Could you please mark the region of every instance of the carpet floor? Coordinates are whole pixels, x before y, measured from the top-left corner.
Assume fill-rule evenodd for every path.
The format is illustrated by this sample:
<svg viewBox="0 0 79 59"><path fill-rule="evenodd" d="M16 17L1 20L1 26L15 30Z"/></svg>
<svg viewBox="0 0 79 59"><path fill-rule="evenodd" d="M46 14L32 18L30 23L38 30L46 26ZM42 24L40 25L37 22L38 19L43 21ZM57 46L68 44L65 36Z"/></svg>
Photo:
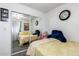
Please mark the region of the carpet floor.
<svg viewBox="0 0 79 59"><path fill-rule="evenodd" d="M14 40L16 41L12 41L12 45L11 50L12 56L26 56L26 52L28 48L29 44L29 43L24 44L23 46L19 46L19 44L18 40ZM24 51L23 52L23 50L24 50ZM20 53L20 51L21 51L21 52ZM18 52L19 52L19 53L18 54Z"/></svg>

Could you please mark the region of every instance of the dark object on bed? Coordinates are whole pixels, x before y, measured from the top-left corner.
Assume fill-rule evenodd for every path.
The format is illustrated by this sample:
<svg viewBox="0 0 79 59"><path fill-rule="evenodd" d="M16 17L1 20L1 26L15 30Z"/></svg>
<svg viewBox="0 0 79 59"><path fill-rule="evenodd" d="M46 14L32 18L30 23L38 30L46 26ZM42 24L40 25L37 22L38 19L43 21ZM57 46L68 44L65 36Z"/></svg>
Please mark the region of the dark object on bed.
<svg viewBox="0 0 79 59"><path fill-rule="evenodd" d="M40 31L38 30L36 30L34 34L33 32L33 35L37 35L40 36Z"/></svg>
<svg viewBox="0 0 79 59"><path fill-rule="evenodd" d="M58 30L53 30L51 34L47 36L49 37L47 38L55 38L61 41L62 42L66 42L67 41L62 32Z"/></svg>

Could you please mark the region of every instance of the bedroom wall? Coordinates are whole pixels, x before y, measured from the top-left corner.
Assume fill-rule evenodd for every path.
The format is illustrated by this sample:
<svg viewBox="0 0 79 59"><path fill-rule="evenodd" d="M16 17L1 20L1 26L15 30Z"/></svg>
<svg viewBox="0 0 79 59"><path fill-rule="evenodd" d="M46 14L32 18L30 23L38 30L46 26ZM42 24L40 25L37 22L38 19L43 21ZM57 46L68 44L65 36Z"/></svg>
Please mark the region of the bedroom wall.
<svg viewBox="0 0 79 59"><path fill-rule="evenodd" d="M8 22L1 22L0 20L0 55L11 55L11 19L12 21L11 17L11 13L10 13L12 11L20 12L21 13L28 14L34 16L40 17L44 14L36 10L22 5L18 4L14 4L8 3L10 4L6 3L2 3L1 2L0 7L9 9L9 11L11 11L9 13L9 17Z"/></svg>
<svg viewBox="0 0 79 59"><path fill-rule="evenodd" d="M43 18L37 18L32 20L32 26L33 26L31 30L33 31L31 32L35 32L35 30L40 30L40 32L44 33L42 32L47 31L48 25L47 26L48 22L47 24L46 19L44 15L45 15L45 14L41 17ZM35 25L36 19L38 22L38 26Z"/></svg>
<svg viewBox="0 0 79 59"><path fill-rule="evenodd" d="M49 24L48 32L50 33L51 31L56 29L59 30L63 31L63 32L65 36L68 40L71 39L72 40L79 41L79 4L65 4L61 6L56 8L57 9L52 10L46 14L47 16L46 15L47 19L45 19L49 21L47 21ZM61 21L59 18L59 15L62 10L66 10L65 9L72 11L71 12L70 18L69 19L65 21Z"/></svg>

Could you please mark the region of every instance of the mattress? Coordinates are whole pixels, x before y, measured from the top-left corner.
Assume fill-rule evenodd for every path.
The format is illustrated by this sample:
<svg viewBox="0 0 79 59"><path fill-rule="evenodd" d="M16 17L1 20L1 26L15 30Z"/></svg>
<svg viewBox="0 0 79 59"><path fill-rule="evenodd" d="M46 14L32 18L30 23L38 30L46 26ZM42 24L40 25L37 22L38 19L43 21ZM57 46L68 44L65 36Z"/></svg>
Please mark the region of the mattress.
<svg viewBox="0 0 79 59"><path fill-rule="evenodd" d="M63 43L58 40L57 40L53 38L51 39L47 39L39 41L33 42L30 46L27 51L27 54L33 56L79 56L79 43L78 42L70 41L66 42L68 43Z"/></svg>

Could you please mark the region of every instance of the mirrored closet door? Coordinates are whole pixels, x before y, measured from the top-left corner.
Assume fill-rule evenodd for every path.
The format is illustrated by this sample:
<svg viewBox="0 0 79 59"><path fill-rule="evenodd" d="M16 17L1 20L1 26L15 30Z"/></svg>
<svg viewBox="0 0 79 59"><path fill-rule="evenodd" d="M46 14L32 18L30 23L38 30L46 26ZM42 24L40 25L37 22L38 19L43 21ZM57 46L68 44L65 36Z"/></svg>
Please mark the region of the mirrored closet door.
<svg viewBox="0 0 79 59"><path fill-rule="evenodd" d="M11 16L12 22L11 21L12 25L12 38L11 42L12 40L11 51L12 53L10 54L15 55L19 54L20 55L19 53L22 51L25 52L27 50L25 50L28 46L28 44L20 46L19 38L20 39L19 37L21 32L25 32L28 31L29 33L29 26L30 20L30 16L25 14L20 13L12 11L11 14L12 18Z"/></svg>
<svg viewBox="0 0 79 59"><path fill-rule="evenodd" d="M37 39L37 36L34 36L33 34L37 28L35 22L37 18L38 17L33 16L20 13L12 11L11 14L12 18L11 16L12 22L11 21L12 25L12 36L11 43L12 41L11 50L11 54L14 55L24 55L22 56L26 55L26 51L28 48L28 47L32 40L32 37L36 37L35 40Z"/></svg>

